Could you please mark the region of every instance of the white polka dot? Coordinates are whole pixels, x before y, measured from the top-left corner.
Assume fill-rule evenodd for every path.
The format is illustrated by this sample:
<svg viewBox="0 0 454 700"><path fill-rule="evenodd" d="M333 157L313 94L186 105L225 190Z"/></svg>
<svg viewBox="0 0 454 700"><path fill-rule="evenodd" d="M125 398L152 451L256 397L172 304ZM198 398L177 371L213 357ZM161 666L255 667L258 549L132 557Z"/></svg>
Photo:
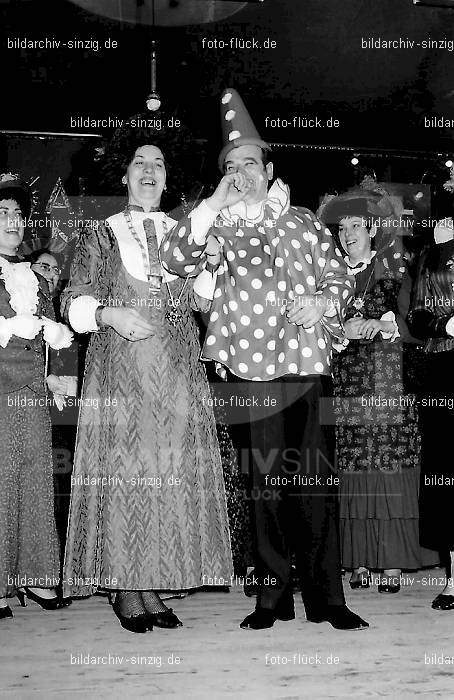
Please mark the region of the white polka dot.
<svg viewBox="0 0 454 700"><path fill-rule="evenodd" d="M401 257L401 253L397 252L396 254L395 252L393 256L395 259L399 259L397 258Z"/></svg>
<svg viewBox="0 0 454 700"><path fill-rule="evenodd" d="M222 294L222 290L218 287L215 291L214 296L215 298L219 298Z"/></svg>
<svg viewBox="0 0 454 700"><path fill-rule="evenodd" d="M195 258L200 257L200 256L202 253L202 251L200 250L196 250L192 252L191 256Z"/></svg>
<svg viewBox="0 0 454 700"><path fill-rule="evenodd" d="M285 353L281 352L278 357L278 362L281 363L284 361L285 357Z"/></svg>
<svg viewBox="0 0 454 700"><path fill-rule="evenodd" d="M256 278L251 281L251 286L255 289L260 289L262 286L262 282L260 279Z"/></svg>
<svg viewBox="0 0 454 700"><path fill-rule="evenodd" d="M210 318L210 322L215 322L219 317L219 313L215 311L211 313Z"/></svg>
<svg viewBox="0 0 454 700"><path fill-rule="evenodd" d="M257 238L254 237L250 239L250 245L252 246L256 246L260 245L260 240Z"/></svg>
<svg viewBox="0 0 454 700"><path fill-rule="evenodd" d="M317 342L320 349L325 349L326 347L326 342L323 338L319 338Z"/></svg>
<svg viewBox="0 0 454 700"><path fill-rule="evenodd" d="M309 254L305 254L305 258L308 263L311 264L312 264L313 260L312 262L312 256Z"/></svg>
<svg viewBox="0 0 454 700"><path fill-rule="evenodd" d="M302 246L301 245L300 241L296 239L292 239L291 242L292 247L296 249L298 249Z"/></svg>
<svg viewBox="0 0 454 700"><path fill-rule="evenodd" d="M242 315L240 319L241 324L245 326L248 326L250 323L250 318L246 315Z"/></svg>
<svg viewBox="0 0 454 700"><path fill-rule="evenodd" d="M298 341L295 339L290 339L288 342L288 346L292 349L297 349L298 347Z"/></svg>
<svg viewBox="0 0 454 700"><path fill-rule="evenodd" d="M228 261L232 261L235 260L235 254L232 250L228 250L226 256Z"/></svg>
<svg viewBox="0 0 454 700"><path fill-rule="evenodd" d="M301 352L302 356L305 357L311 357L312 355L312 349L309 347L304 347Z"/></svg>
<svg viewBox="0 0 454 700"><path fill-rule="evenodd" d="M280 340L281 339L283 338L285 333L285 329L283 327L279 332L278 336Z"/></svg>
<svg viewBox="0 0 454 700"><path fill-rule="evenodd" d="M339 293L338 287L334 286L330 286L329 289L333 294L338 294L338 291Z"/></svg>
<svg viewBox="0 0 454 700"><path fill-rule="evenodd" d="M324 251L328 251L330 247L330 244L327 242L323 242L321 245L321 250Z"/></svg>
<svg viewBox="0 0 454 700"><path fill-rule="evenodd" d="M268 318L268 323L271 327L275 327L277 324L277 320L276 316L273 315Z"/></svg>
<svg viewBox="0 0 454 700"><path fill-rule="evenodd" d="M315 371L318 372L323 372L324 368L323 364L320 362L316 362L314 366Z"/></svg>
<svg viewBox="0 0 454 700"><path fill-rule="evenodd" d="M283 258L280 257L276 257L275 260L275 266L277 267L281 267L284 265L284 261Z"/></svg>
<svg viewBox="0 0 454 700"><path fill-rule="evenodd" d="M321 225L318 221L314 221L314 225L317 230L321 230Z"/></svg>
<svg viewBox="0 0 454 700"><path fill-rule="evenodd" d="M267 344L267 348L272 351L275 350L276 344L275 340L270 340Z"/></svg>
<svg viewBox="0 0 454 700"><path fill-rule="evenodd" d="M309 276L306 278L307 284L308 284L312 286L315 285L315 280L313 276Z"/></svg>
<svg viewBox="0 0 454 700"><path fill-rule="evenodd" d="M261 362L263 360L263 356L262 354L257 352L258 353L254 353L252 356L253 361L257 363Z"/></svg>
<svg viewBox="0 0 454 700"><path fill-rule="evenodd" d="M343 299L346 299L348 297L350 293L348 289L347 289L343 291L342 295Z"/></svg>
<svg viewBox="0 0 454 700"><path fill-rule="evenodd" d="M287 286L286 282L282 280L280 281L279 281L277 286L280 291L285 291Z"/></svg>
<svg viewBox="0 0 454 700"><path fill-rule="evenodd" d="M247 275L247 270L245 267L241 266L240 265L237 269L237 271L240 276L244 276Z"/></svg>
<svg viewBox="0 0 454 700"><path fill-rule="evenodd" d="M273 375L275 372L275 365L273 364L266 366L266 373L269 375Z"/></svg>
<svg viewBox="0 0 454 700"><path fill-rule="evenodd" d="M324 232L326 236L332 237L332 235L331 231L327 228L325 228Z"/></svg>
<svg viewBox="0 0 454 700"><path fill-rule="evenodd" d="M169 250L170 246L170 242L168 241L164 244L163 248L165 253L166 252Z"/></svg>
<svg viewBox="0 0 454 700"><path fill-rule="evenodd" d="M312 221L312 218L310 214L306 212L305 213L305 217L311 221Z"/></svg>
<svg viewBox="0 0 454 700"><path fill-rule="evenodd" d="M229 141L231 141L241 138L241 132L238 130L234 130L230 132L228 136Z"/></svg>
<svg viewBox="0 0 454 700"><path fill-rule="evenodd" d="M295 294L293 290L289 290L288 295L288 296L290 300L294 300L295 296Z"/></svg>
<svg viewBox="0 0 454 700"><path fill-rule="evenodd" d="M258 315L262 314L264 309L264 307L260 304L255 304L253 307L253 312Z"/></svg>
<svg viewBox="0 0 454 700"><path fill-rule="evenodd" d="M288 367L289 372L292 373L297 373L298 369L297 364L295 363L290 363Z"/></svg>
<svg viewBox="0 0 454 700"><path fill-rule="evenodd" d="M263 246L263 248L264 252L266 252L269 256L271 253L271 252L270 248L267 244Z"/></svg>
<svg viewBox="0 0 454 700"><path fill-rule="evenodd" d="M226 361L228 358L228 353L224 350L220 350L219 353L219 357L222 361Z"/></svg>
<svg viewBox="0 0 454 700"><path fill-rule="evenodd" d="M244 363L239 363L238 368L240 372L245 373L248 371L248 365Z"/></svg>
<svg viewBox="0 0 454 700"><path fill-rule="evenodd" d="M222 100L222 104L226 104L230 101L232 97L232 93L230 92L226 92L222 97L221 102Z"/></svg>
<svg viewBox="0 0 454 700"><path fill-rule="evenodd" d="M228 330L226 326L222 326L221 328L221 332L224 337L228 337Z"/></svg>
<svg viewBox="0 0 454 700"><path fill-rule="evenodd" d="M272 239L272 244L273 246L277 246L279 242L279 237L276 237Z"/></svg>
<svg viewBox="0 0 454 700"><path fill-rule="evenodd" d="M258 339L260 339L264 337L264 332L263 330L258 328L254 332L254 337Z"/></svg>
<svg viewBox="0 0 454 700"><path fill-rule="evenodd" d="M311 242L311 235L308 231L304 231L303 233L303 237L307 242Z"/></svg>
<svg viewBox="0 0 454 700"><path fill-rule="evenodd" d="M326 259L321 257L318 260L318 265L323 268L324 267L326 263Z"/></svg>
<svg viewBox="0 0 454 700"><path fill-rule="evenodd" d="M187 227L183 226L179 229L178 234L178 236L181 238L185 236L186 232L186 228Z"/></svg>
<svg viewBox="0 0 454 700"><path fill-rule="evenodd" d="M231 275L230 280L232 287L235 287L236 286L236 282L234 277L232 276Z"/></svg>
<svg viewBox="0 0 454 700"><path fill-rule="evenodd" d="M241 259L242 258L246 257L247 253L247 251L242 249L238 251L238 255Z"/></svg>
<svg viewBox="0 0 454 700"><path fill-rule="evenodd" d="M249 344L248 340L244 339L240 339L239 344L242 349L247 349L249 348Z"/></svg>
<svg viewBox="0 0 454 700"><path fill-rule="evenodd" d="M295 292L298 294L304 294L305 290L304 286L300 284L297 284L295 287Z"/></svg>
<svg viewBox="0 0 454 700"><path fill-rule="evenodd" d="M223 310L224 314L227 314L228 312L228 308L226 304L224 302L223 306Z"/></svg>
<svg viewBox="0 0 454 700"><path fill-rule="evenodd" d="M238 305L236 301L232 300L228 303L229 308L233 311L235 311L238 309Z"/></svg>
<svg viewBox="0 0 454 700"><path fill-rule="evenodd" d="M295 261L294 264L295 269L299 271L302 271L303 267L301 263L299 261Z"/></svg>
<svg viewBox="0 0 454 700"><path fill-rule="evenodd" d="M241 290L240 292L240 296L241 300L246 301L249 299L249 295L248 294L245 290Z"/></svg>
<svg viewBox="0 0 454 700"><path fill-rule="evenodd" d="M227 121L231 121L234 117L236 113L236 111L232 109L231 109L227 111L225 115L225 120Z"/></svg>
<svg viewBox="0 0 454 700"><path fill-rule="evenodd" d="M405 268L403 267L399 267L399 272L403 273L405 272Z"/></svg>
<svg viewBox="0 0 454 700"><path fill-rule="evenodd" d="M244 236L244 232L240 229L237 230L235 235L238 237L242 237Z"/></svg>
<svg viewBox="0 0 454 700"><path fill-rule="evenodd" d="M235 357L236 353L235 349L233 345L230 345L229 350L230 350L230 354Z"/></svg>
<svg viewBox="0 0 454 700"><path fill-rule="evenodd" d="M306 333L311 334L313 334L315 331L315 326L311 326L311 327L304 329Z"/></svg>
<svg viewBox="0 0 454 700"><path fill-rule="evenodd" d="M256 256L251 259L251 264L254 265L260 265L262 261L261 258Z"/></svg>
<svg viewBox="0 0 454 700"><path fill-rule="evenodd" d="M216 341L216 339L214 335L209 335L206 341L207 346L208 345L213 345Z"/></svg>
<svg viewBox="0 0 454 700"><path fill-rule="evenodd" d="M233 333L235 333L237 329L236 324L234 322L230 322L230 324L229 324L231 329Z"/></svg>
<svg viewBox="0 0 454 700"><path fill-rule="evenodd" d="M339 267L339 262L337 260L333 259L329 262L331 262L331 266L335 268Z"/></svg>
<svg viewBox="0 0 454 700"><path fill-rule="evenodd" d="M273 275L273 270L270 268L266 268L264 272L265 276L270 277L274 276Z"/></svg>
<svg viewBox="0 0 454 700"><path fill-rule="evenodd" d="M184 267L184 271L188 273L189 273L195 270L196 266L197 265L185 265Z"/></svg>
<svg viewBox="0 0 454 700"><path fill-rule="evenodd" d="M297 227L297 225L292 221L288 221L287 223L287 227L291 229L296 229Z"/></svg>

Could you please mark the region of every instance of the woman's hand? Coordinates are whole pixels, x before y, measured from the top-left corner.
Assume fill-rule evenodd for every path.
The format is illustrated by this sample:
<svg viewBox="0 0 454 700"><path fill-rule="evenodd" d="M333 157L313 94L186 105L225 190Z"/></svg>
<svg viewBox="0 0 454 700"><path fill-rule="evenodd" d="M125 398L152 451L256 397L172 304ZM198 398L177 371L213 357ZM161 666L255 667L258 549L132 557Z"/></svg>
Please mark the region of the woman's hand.
<svg viewBox="0 0 454 700"><path fill-rule="evenodd" d="M125 308L116 308L106 307L102 310L101 319L104 324L110 326L122 337L130 341L135 341L147 339L153 335L154 329L151 325L147 323L137 310Z"/></svg>
<svg viewBox="0 0 454 700"><path fill-rule="evenodd" d="M392 332L394 327L392 323L386 321L382 321L378 319L363 319L359 327L358 331L361 337L370 340L374 338L379 331L388 332Z"/></svg>
<svg viewBox="0 0 454 700"><path fill-rule="evenodd" d="M360 326L364 323L364 319L361 317L357 317L347 320L344 325L345 335L346 339L353 340L362 339L363 336L359 333Z"/></svg>

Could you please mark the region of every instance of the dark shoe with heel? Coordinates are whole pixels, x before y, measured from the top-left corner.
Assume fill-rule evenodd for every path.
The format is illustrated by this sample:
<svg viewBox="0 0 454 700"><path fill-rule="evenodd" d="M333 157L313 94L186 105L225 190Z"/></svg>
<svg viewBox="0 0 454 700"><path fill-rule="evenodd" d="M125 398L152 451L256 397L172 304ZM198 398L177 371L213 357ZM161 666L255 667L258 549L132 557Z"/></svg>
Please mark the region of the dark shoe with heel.
<svg viewBox="0 0 454 700"><path fill-rule="evenodd" d="M370 572L365 571L358 574L358 576L353 579L350 579L349 584L351 589L354 590L362 589L366 589L370 588L371 582L371 576Z"/></svg>
<svg viewBox="0 0 454 700"><path fill-rule="evenodd" d="M257 630L271 628L276 620L276 617L273 610L264 608L257 608L244 619L240 625L240 628Z"/></svg>
<svg viewBox="0 0 454 700"><path fill-rule="evenodd" d="M13 618L14 616L9 606L7 605L8 606L1 607L0 610L0 619Z"/></svg>
<svg viewBox="0 0 454 700"><path fill-rule="evenodd" d="M26 587L22 590L18 590L16 594L22 608L27 606L27 598L37 603L42 609L47 611L61 609L72 604L72 598L64 598L57 594L55 597L49 598L44 598L36 594L29 588Z"/></svg>
<svg viewBox="0 0 454 700"><path fill-rule="evenodd" d="M432 609L437 610L446 611L454 609L454 595L439 594L433 601L431 605Z"/></svg>
<svg viewBox="0 0 454 700"><path fill-rule="evenodd" d="M151 621L154 626L161 628L168 629L173 629L184 625L174 613L172 608L169 608L164 611L159 612L155 613L148 613L147 616Z"/></svg>

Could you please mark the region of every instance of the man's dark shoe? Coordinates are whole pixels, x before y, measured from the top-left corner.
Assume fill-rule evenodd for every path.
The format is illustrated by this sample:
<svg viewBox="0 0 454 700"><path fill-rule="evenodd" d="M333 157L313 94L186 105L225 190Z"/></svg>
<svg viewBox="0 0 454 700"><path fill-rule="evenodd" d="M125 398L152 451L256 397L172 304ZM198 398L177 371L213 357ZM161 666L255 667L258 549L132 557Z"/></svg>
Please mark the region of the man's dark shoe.
<svg viewBox="0 0 454 700"><path fill-rule="evenodd" d="M240 625L241 629L251 629L256 630L270 628L273 626L277 618L276 617L273 610L264 608L257 608L244 619Z"/></svg>
<svg viewBox="0 0 454 700"><path fill-rule="evenodd" d="M307 621L316 623L329 622L335 629L344 630L357 630L369 628L369 623L354 613L345 605L327 605L324 609L316 610L306 613L306 617Z"/></svg>

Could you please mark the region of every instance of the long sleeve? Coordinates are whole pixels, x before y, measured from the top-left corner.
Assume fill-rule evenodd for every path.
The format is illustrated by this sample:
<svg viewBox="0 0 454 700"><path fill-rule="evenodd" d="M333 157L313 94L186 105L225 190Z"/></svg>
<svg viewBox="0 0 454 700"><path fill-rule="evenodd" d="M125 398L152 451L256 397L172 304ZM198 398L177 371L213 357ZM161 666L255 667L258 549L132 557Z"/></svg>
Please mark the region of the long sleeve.
<svg viewBox="0 0 454 700"><path fill-rule="evenodd" d="M308 230L303 232L301 236L301 245L297 247L294 241L292 241L293 252L296 256L295 269L306 269L309 263L315 274L306 276L306 282L308 286L302 294L308 294L323 295L328 303L327 311L322 318L321 323L328 332L336 338L343 339L343 322L347 305L354 294L354 277L348 273L348 269L340 251L337 247L329 229L308 210L297 208L297 219L304 223ZM311 252L307 253L307 243L311 244ZM301 285L297 284L294 290L298 293Z"/></svg>
<svg viewBox="0 0 454 700"><path fill-rule="evenodd" d="M161 260L164 268L170 273L184 277L193 273L200 258L205 250L207 235L217 216L216 212L208 207L205 201L202 201L190 214L182 219L172 230L168 232L161 245Z"/></svg>
<svg viewBox="0 0 454 700"><path fill-rule="evenodd" d="M61 311L62 315L76 332L83 333L99 330L95 318L96 309L102 304L109 292L101 280L107 277L101 273L108 263L109 254L112 248L112 233L108 226L102 225L96 230L87 230L82 236L76 249L70 272L70 280L61 297Z"/></svg>

